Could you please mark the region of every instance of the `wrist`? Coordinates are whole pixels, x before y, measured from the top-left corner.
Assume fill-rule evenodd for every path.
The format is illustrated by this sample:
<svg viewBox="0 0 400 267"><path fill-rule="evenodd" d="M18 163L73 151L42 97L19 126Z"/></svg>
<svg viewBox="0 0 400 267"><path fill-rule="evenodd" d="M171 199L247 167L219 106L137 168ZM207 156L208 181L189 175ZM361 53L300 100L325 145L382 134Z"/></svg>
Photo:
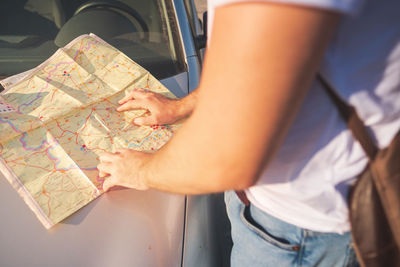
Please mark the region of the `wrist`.
<svg viewBox="0 0 400 267"><path fill-rule="evenodd" d="M191 115L195 107L197 99L197 92L194 92L185 97L180 99L176 99L173 104L174 104L174 111L177 116L177 120L188 117Z"/></svg>
<svg viewBox="0 0 400 267"><path fill-rule="evenodd" d="M173 112L176 118L176 120L180 120L180 119L188 117L191 113L191 111L187 106L184 100L185 99L178 99L173 101Z"/></svg>
<svg viewBox="0 0 400 267"><path fill-rule="evenodd" d="M142 156L140 167L138 168L138 172L137 176L140 183L143 187L143 189L147 189L151 188L151 173L152 172L148 171L152 169L148 167L150 162L154 155L155 154L144 152Z"/></svg>

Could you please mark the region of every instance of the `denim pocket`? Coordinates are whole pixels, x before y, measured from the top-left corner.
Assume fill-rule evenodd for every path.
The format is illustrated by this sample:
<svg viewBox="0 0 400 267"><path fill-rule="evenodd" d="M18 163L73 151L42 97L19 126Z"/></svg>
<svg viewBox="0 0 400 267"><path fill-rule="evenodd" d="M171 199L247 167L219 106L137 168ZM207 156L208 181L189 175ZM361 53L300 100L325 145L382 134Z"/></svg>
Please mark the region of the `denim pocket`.
<svg viewBox="0 0 400 267"><path fill-rule="evenodd" d="M264 240L270 244L281 249L287 250L288 251L295 252L300 250L300 246L296 244L292 244L288 241L283 238L280 238L275 236L271 234L251 218L251 216L249 206L246 206L242 205L241 208L240 213L240 217L243 223L252 231Z"/></svg>
<svg viewBox="0 0 400 267"><path fill-rule="evenodd" d="M224 201L226 206L229 206L231 201L232 195L232 191L226 191L224 194Z"/></svg>

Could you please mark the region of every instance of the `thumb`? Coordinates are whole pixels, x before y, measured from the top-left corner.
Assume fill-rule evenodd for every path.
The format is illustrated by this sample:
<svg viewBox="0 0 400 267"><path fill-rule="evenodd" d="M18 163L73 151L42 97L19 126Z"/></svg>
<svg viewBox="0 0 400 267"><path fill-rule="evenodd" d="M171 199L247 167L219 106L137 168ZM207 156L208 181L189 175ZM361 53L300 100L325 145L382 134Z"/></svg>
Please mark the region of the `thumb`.
<svg viewBox="0 0 400 267"><path fill-rule="evenodd" d="M153 116L149 115L151 116L146 116L138 117L133 120L134 123L141 126L148 126L156 124L156 122Z"/></svg>
<svg viewBox="0 0 400 267"><path fill-rule="evenodd" d="M111 188L116 185L117 185L114 179L110 176L107 178L106 178L103 184L103 191L106 192Z"/></svg>

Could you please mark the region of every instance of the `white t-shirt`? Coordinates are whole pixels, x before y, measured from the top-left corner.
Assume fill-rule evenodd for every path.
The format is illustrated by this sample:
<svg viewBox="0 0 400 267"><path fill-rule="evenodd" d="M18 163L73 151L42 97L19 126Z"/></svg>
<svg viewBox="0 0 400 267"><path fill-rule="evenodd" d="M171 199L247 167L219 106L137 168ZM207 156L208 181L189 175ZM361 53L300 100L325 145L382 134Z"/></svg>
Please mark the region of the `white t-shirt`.
<svg viewBox="0 0 400 267"><path fill-rule="evenodd" d="M300 111L283 145L275 158L263 172L257 184L246 191L252 203L266 212L286 222L314 231L342 233L349 230L347 199L349 187L356 177L366 167L367 159L360 145L354 140L335 107L319 83L315 81L311 87ZM354 106L380 148L386 147L400 128L400 0L375 1L371 0L273 0L268 2L276 2L302 5L333 10L344 13L337 32L327 50L320 71L342 98ZM209 0L209 32L211 32L214 10L217 6L233 2L243 2L243 0Z"/></svg>

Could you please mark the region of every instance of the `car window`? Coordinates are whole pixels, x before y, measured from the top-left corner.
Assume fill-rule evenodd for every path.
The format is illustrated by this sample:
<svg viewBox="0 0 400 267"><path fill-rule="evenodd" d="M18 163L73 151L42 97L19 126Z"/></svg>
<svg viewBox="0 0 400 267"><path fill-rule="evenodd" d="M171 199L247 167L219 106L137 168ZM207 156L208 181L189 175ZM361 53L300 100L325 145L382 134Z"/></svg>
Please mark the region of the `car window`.
<svg viewBox="0 0 400 267"><path fill-rule="evenodd" d="M173 6L170 0L117 0L99 1L73 0L2 0L0 11L0 60L0 77L7 77L30 69L40 64L54 53L58 48L63 46L81 34L94 33L120 50L132 59L152 73L156 78L161 79L186 71L182 49Z"/></svg>

